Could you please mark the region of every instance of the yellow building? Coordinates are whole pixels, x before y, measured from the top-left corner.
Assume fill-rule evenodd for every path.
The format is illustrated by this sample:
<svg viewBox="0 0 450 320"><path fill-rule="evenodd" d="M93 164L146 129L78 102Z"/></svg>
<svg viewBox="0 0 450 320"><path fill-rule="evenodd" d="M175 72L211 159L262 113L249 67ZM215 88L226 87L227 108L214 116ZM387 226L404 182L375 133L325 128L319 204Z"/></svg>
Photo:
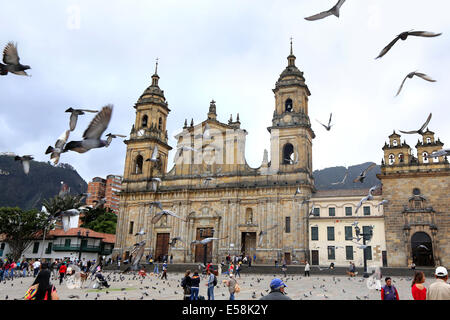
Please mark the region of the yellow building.
<svg viewBox="0 0 450 320"><path fill-rule="evenodd" d="M383 188L383 196L390 202L385 207L386 244L389 266L408 266L413 262L419 266L450 265L450 165L446 156L430 158L431 153L442 149L443 144L439 139L435 140L434 133L427 129L422 135L422 140L416 143L416 157L414 150L407 145L405 141L401 142L401 136L395 132L389 136L389 143L385 143L383 148L384 154L381 171L377 176L382 182Z"/></svg>
<svg viewBox="0 0 450 320"><path fill-rule="evenodd" d="M356 266L363 266L363 256L362 239L358 240L355 231L355 221L363 234L368 232L368 227L373 226L373 236L366 244L367 266L384 266L386 262L385 229L384 222L383 205L378 205L382 199L379 189L374 192L373 200L364 202L360 208L356 211L359 203L362 198L368 195L369 189L349 189L345 190L318 190L311 199L311 204L314 215L309 218L310 231L309 246L311 253L310 264L328 266L333 263L337 266L347 266L350 262L354 262Z"/></svg>
<svg viewBox="0 0 450 320"><path fill-rule="evenodd" d="M146 254L152 254L155 259L172 254L175 262L203 261L204 251L202 246L191 247L190 242L213 236L221 239L212 241L207 248L207 260L221 261L226 254L245 254L257 257L257 262L271 262L282 259L304 261L308 254L308 231L307 220L308 206L299 207L298 202L310 197L315 188L312 173L312 141L315 136L308 115L308 101L310 93L302 73L296 66L291 44L291 52L287 58L288 64L281 74L273 89L275 101L272 123L267 129L270 133L270 152L264 151L262 163L258 168L250 168L245 159L245 141L247 133L241 126L239 118L223 123L216 118L216 101L211 101L206 119L202 123L188 125L186 121L181 133L175 136L177 140L175 166L167 173L168 153L171 148L167 143L167 119L170 111L163 92L159 87L157 69L152 77L152 83L135 103L136 117L129 139L125 141L127 149L118 220L115 253L127 257L133 244L146 239ZM159 201L163 208L172 211L186 221L171 216L165 217L155 224L150 221L157 211L150 203ZM181 236L183 241L170 248L168 244L170 238ZM135 233L144 228L146 235L136 237ZM150 161L153 153L157 154L156 161ZM298 188L302 193L296 194Z"/></svg>

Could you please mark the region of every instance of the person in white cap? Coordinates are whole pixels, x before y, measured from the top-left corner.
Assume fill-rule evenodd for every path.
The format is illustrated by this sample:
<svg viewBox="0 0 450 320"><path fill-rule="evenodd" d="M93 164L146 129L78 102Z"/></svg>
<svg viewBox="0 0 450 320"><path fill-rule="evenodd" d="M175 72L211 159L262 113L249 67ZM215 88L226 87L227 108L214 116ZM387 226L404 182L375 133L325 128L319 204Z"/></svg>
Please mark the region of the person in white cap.
<svg viewBox="0 0 450 320"><path fill-rule="evenodd" d="M427 291L426 296L426 300L450 300L450 285L447 283L448 279L448 273L446 267L438 266L435 271L436 282L430 285L429 289Z"/></svg>

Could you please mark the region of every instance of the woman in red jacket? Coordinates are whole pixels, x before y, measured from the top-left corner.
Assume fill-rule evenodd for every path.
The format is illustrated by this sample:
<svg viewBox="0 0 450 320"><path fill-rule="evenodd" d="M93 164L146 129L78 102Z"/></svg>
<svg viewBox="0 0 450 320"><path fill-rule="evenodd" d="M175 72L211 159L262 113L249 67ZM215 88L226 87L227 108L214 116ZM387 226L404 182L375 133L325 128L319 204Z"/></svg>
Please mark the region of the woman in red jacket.
<svg viewBox="0 0 450 320"><path fill-rule="evenodd" d="M426 292L427 290L423 284L425 281L425 276L423 272L418 270L415 274L412 284L412 289L411 289L414 300L426 300Z"/></svg>
<svg viewBox="0 0 450 320"><path fill-rule="evenodd" d="M59 271L60 279L59 284L61 285L63 281L63 279L67 271L66 263L63 263L60 268Z"/></svg>

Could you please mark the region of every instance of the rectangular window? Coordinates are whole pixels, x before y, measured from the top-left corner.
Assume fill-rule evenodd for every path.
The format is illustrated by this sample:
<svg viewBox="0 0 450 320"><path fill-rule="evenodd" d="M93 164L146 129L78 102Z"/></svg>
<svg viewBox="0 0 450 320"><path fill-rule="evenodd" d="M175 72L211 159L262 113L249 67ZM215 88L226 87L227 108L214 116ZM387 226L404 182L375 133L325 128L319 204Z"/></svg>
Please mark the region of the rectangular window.
<svg viewBox="0 0 450 320"><path fill-rule="evenodd" d="M335 216L335 208L334 207L330 207L329 210L329 216Z"/></svg>
<svg viewBox="0 0 450 320"><path fill-rule="evenodd" d="M334 227L327 227L327 237L328 241L334 241L335 239L334 231Z"/></svg>
<svg viewBox="0 0 450 320"><path fill-rule="evenodd" d="M51 254L52 248L52 242L50 242L49 241L48 246L45 253L47 254Z"/></svg>
<svg viewBox="0 0 450 320"><path fill-rule="evenodd" d="M311 227L311 240L317 241L318 239L318 227Z"/></svg>
<svg viewBox="0 0 450 320"><path fill-rule="evenodd" d="M363 236L366 241L368 241L372 238L367 234L370 234L372 232L372 228L369 226L363 226L363 234L366 234L366 236Z"/></svg>
<svg viewBox="0 0 450 320"><path fill-rule="evenodd" d="M372 251L371 246L368 246L364 249L366 253L366 256L367 260L372 260Z"/></svg>
<svg viewBox="0 0 450 320"><path fill-rule="evenodd" d="M349 240L351 241L353 239L352 230L353 229L352 226L345 226L345 240Z"/></svg>
<svg viewBox="0 0 450 320"><path fill-rule="evenodd" d="M285 217L285 231L286 233L290 233L290 217Z"/></svg>
<svg viewBox="0 0 450 320"><path fill-rule="evenodd" d="M315 215L313 216L320 216L320 208L315 207L314 210L313 214Z"/></svg>
<svg viewBox="0 0 450 320"><path fill-rule="evenodd" d="M131 221L129 227L129 234L133 234L134 223L135 222Z"/></svg>
<svg viewBox="0 0 450 320"><path fill-rule="evenodd" d="M370 206L364 206L363 209L364 215L370 215Z"/></svg>
<svg viewBox="0 0 450 320"><path fill-rule="evenodd" d="M333 246L328 246L328 260L334 260L335 258L335 247Z"/></svg>
<svg viewBox="0 0 450 320"><path fill-rule="evenodd" d="M351 260L355 259L353 257L353 246L346 246L346 260Z"/></svg>
<svg viewBox="0 0 450 320"><path fill-rule="evenodd" d="M352 216L352 207L345 207L345 215L348 216Z"/></svg>
<svg viewBox="0 0 450 320"><path fill-rule="evenodd" d="M70 247L71 243L71 239L65 239L65 243L64 246L66 247Z"/></svg>
<svg viewBox="0 0 450 320"><path fill-rule="evenodd" d="M37 242L34 242L33 249L33 253L35 253L33 254L38 253L39 249L39 244L41 243Z"/></svg>
<svg viewBox="0 0 450 320"><path fill-rule="evenodd" d="M5 248L5 243L2 243L0 246L0 250L4 250Z"/></svg>

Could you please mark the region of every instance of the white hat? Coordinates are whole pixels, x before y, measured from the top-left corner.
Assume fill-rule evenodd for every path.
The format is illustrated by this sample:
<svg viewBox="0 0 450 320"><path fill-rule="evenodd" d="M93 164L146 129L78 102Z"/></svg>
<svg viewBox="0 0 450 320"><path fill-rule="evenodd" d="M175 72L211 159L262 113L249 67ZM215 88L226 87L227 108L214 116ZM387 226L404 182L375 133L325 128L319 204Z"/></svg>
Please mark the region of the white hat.
<svg viewBox="0 0 450 320"><path fill-rule="evenodd" d="M435 273L436 276L447 276L448 274L447 269L444 267L440 266L436 268Z"/></svg>

